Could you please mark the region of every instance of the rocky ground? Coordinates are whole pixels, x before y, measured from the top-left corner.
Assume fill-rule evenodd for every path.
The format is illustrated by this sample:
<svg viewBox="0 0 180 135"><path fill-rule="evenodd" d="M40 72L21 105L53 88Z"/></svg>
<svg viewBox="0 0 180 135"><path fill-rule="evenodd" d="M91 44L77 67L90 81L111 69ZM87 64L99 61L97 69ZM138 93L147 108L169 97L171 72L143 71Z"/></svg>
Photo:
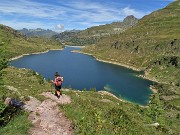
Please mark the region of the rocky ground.
<svg viewBox="0 0 180 135"><path fill-rule="evenodd" d="M66 118L63 112L61 112L57 105L58 104L66 104L71 102L71 98L68 96L64 94L59 98L59 99L50 92L46 92L41 94L48 98L42 102L32 97L30 99L26 104L25 107L28 111L30 111L29 119L32 121L33 125L29 132L30 135L69 135L73 134L72 126L70 121Z"/></svg>

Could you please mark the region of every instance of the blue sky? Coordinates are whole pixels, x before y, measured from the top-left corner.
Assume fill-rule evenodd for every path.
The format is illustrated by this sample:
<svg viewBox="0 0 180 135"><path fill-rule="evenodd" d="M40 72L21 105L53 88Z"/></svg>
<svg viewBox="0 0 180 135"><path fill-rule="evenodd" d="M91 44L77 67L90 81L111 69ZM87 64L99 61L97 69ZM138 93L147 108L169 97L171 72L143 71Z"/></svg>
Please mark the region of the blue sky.
<svg viewBox="0 0 180 135"><path fill-rule="evenodd" d="M166 6L175 0L0 0L0 23L14 28L15 29L20 29L24 28L33 29L38 28L49 29L57 31L62 31L67 30L78 29L82 30L92 26L96 26L105 24L117 21L122 21L125 17L129 15L133 15L138 18L142 18L143 16L148 14L154 11L162 8Z"/></svg>

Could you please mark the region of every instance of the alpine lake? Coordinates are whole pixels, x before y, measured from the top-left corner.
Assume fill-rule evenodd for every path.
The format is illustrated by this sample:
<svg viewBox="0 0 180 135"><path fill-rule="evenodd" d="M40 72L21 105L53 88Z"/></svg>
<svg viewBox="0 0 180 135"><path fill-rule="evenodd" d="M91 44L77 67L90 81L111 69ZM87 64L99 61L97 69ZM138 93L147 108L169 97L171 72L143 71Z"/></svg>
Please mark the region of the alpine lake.
<svg viewBox="0 0 180 135"><path fill-rule="evenodd" d="M82 49L78 47L66 47L62 50L53 50L46 53L26 55L16 60L10 61L9 65L19 68L26 68L31 69L37 72L47 79L54 80L54 72L59 72L60 75L64 77L63 87L71 87L72 89L83 90L89 90L93 88L98 91L102 90L107 91L125 100L138 104L143 105L147 105L149 101L150 96L152 93L149 86L153 84L153 82L136 76L142 74L142 72L135 71L118 65L97 61L94 57L79 53L75 53L71 51L76 50Z"/></svg>

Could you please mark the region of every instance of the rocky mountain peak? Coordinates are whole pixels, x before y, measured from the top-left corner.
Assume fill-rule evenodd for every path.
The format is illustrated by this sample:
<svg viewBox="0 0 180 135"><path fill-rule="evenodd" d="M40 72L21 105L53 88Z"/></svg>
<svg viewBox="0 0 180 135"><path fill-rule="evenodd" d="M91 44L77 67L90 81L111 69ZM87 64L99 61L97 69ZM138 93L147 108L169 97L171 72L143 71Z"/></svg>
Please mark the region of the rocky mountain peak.
<svg viewBox="0 0 180 135"><path fill-rule="evenodd" d="M138 22L138 19L132 15L130 15L126 17L123 21L123 22L127 24L134 25Z"/></svg>

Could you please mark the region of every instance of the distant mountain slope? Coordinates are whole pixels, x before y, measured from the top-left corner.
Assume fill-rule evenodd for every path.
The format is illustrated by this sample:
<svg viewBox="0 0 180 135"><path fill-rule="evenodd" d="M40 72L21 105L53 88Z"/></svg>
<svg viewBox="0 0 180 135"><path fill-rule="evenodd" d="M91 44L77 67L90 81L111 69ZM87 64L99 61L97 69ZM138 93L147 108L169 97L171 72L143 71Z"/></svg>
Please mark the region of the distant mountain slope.
<svg viewBox="0 0 180 135"><path fill-rule="evenodd" d="M5 48L6 52L6 58L11 58L20 55L28 53L38 52L47 50L55 48L57 49L62 47L60 43L52 39L42 38L39 37L29 38L19 32L18 31L11 28L7 26L0 24L0 47L1 47Z"/></svg>
<svg viewBox="0 0 180 135"><path fill-rule="evenodd" d="M81 30L73 30L69 31L65 31L63 32L52 36L52 38L57 40L58 41L62 43L63 43L67 42L66 43L70 42L72 38L76 37L80 31Z"/></svg>
<svg viewBox="0 0 180 135"><path fill-rule="evenodd" d="M97 58L103 60L120 63L125 65L137 68L145 71L145 75L141 77L149 78L159 83L154 83L152 88L158 91L158 93L151 96L151 98L161 102L154 104L152 99L150 103L157 109L150 108L153 112L150 116L156 116L158 110L160 110L156 108L159 104L162 111L157 118L163 117L164 125L167 125L166 129L162 129L160 134L177 134L180 132L178 126L179 121L180 99L180 22L180 2L179 0L170 4L166 7L150 14L144 17L139 21L137 25L120 34L114 35L101 39L98 43L94 45L88 46L84 48L83 52L91 54ZM159 122L159 121L154 119L154 122Z"/></svg>
<svg viewBox="0 0 180 135"><path fill-rule="evenodd" d="M85 30L78 32L80 31L72 32L64 32L57 35L53 36L53 38L57 39L61 42L67 42L68 44L79 45L87 45L94 44L99 41L102 37L109 37L110 35L119 34L123 32L129 28L135 26L137 24L138 20L138 19L131 15L132 16L128 16L122 21L124 22L114 22L110 24L103 25L91 27Z"/></svg>
<svg viewBox="0 0 180 135"><path fill-rule="evenodd" d="M29 37L35 37L33 36L44 37L52 37L52 36L57 34L58 33L48 29L46 30L40 28L34 29L28 29L24 28L21 30L17 30L20 32L24 34Z"/></svg>
<svg viewBox="0 0 180 135"><path fill-rule="evenodd" d="M176 74L180 74L180 28L180 11L179 13L180 5L180 1L175 1L163 9L154 12L144 17L139 21L137 25L131 28L120 34L111 35L107 38L101 39L96 45L88 47L83 51L93 54L102 59L110 60L126 64L135 67L139 68L144 69L149 73L153 74L159 79L169 83L174 82L178 85L180 85L180 76L176 76ZM158 74L159 72L163 72L163 75ZM172 74L172 70L174 71Z"/></svg>
<svg viewBox="0 0 180 135"><path fill-rule="evenodd" d="M132 15L128 16L122 21L124 22L114 22L110 24L103 25L91 27L79 33L78 36L79 38L91 36L94 37L98 37L109 36L113 34L117 34L121 33L127 29L136 25L138 21L139 20Z"/></svg>

